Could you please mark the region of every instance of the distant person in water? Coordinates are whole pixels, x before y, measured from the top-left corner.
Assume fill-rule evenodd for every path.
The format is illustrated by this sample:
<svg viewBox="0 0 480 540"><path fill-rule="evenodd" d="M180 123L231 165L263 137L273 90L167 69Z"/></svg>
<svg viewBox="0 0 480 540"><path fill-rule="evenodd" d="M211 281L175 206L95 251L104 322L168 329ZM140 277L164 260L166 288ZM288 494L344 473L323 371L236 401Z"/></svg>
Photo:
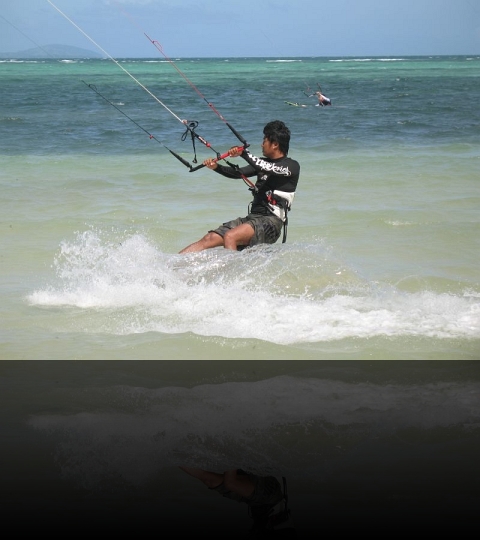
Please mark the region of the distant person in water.
<svg viewBox="0 0 480 540"><path fill-rule="evenodd" d="M314 95L318 98L318 102L317 106L327 106L332 104L330 98L329 98L324 95L319 91L316 91Z"/></svg>
<svg viewBox="0 0 480 540"><path fill-rule="evenodd" d="M305 94L309 97L317 97L318 101L317 107L318 106L327 106L332 104L331 99L324 95L321 91L321 89L319 85L319 90L311 94Z"/></svg>

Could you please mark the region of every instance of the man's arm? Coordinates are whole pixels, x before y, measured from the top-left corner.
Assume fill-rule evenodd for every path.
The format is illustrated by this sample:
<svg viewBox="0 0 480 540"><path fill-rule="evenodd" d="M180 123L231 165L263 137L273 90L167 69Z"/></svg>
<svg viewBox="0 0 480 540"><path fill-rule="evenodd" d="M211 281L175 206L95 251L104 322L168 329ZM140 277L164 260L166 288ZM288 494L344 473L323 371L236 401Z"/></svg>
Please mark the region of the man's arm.
<svg viewBox="0 0 480 540"><path fill-rule="evenodd" d="M241 175L248 177L254 176L256 172L255 168L250 165L242 168L238 167L239 168L229 166L221 165L217 163L217 167L213 170L218 173L228 178L233 178L237 179L241 177Z"/></svg>

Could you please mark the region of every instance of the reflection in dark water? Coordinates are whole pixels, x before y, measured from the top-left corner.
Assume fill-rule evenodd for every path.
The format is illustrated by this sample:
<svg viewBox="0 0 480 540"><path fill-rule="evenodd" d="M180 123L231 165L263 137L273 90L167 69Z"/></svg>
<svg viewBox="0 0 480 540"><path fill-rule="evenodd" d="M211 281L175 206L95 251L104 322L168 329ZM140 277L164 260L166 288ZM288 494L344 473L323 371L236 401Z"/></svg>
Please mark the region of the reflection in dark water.
<svg viewBox="0 0 480 540"><path fill-rule="evenodd" d="M208 471L201 469L182 466L180 468L188 474L198 479L210 489L231 500L246 504L253 523L248 533L248 537L271 537L292 538L296 537L296 533L288 502L288 495L286 478L282 477L281 482L274 476L261 476L246 472L241 469L234 469L219 473Z"/></svg>
<svg viewBox="0 0 480 540"><path fill-rule="evenodd" d="M315 539L324 534L369 534L374 531L411 533L417 531L463 533L479 522L480 436L480 363L447 361L377 362L271 362L196 361L188 362L5 362L0 362L0 510L5 528L12 524L17 532L39 533L156 535L170 538L207 536L244 539L255 532ZM288 495L282 480L288 479Z"/></svg>

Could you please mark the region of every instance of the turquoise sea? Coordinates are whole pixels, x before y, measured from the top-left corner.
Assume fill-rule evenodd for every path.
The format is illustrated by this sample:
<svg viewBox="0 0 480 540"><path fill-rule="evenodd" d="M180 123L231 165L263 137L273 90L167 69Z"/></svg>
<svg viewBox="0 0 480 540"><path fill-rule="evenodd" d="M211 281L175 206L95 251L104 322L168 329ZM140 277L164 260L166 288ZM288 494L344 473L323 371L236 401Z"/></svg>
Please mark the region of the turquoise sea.
<svg viewBox="0 0 480 540"><path fill-rule="evenodd" d="M312 359L431 360L480 358L480 183L480 57L334 58L263 58L167 59L157 58L133 59L0 61L0 115L2 214L1 316L0 357L6 359ZM205 169L192 172L167 150L176 152L192 165L239 142L227 122L259 153L264 123L277 118L284 120L292 131L290 155L301 163L301 176L285 242L236 253L218 250L180 257L177 252L213 227L247 212L250 195L243 181L231 182ZM334 105L320 108L304 92L319 85ZM195 130L212 148L184 136L183 119L199 123ZM285 100L309 105L304 108L288 106Z"/></svg>
<svg viewBox="0 0 480 540"><path fill-rule="evenodd" d="M480 108L480 56L384 58L204 58L89 60L37 59L0 61L1 220L0 311L1 512L19 531L152 533L192 537L200 533L245 538L251 523L245 506L220 497L177 467L182 464L221 472L233 467L287 478L290 505L299 539L326 533L465 532L478 524L480 393ZM238 143L227 122L259 153L264 123L282 118L292 130L290 155L302 164L299 186L289 220L287 242L233 253L220 249L181 257L179 250L225 220L245 215L251 197L243 181L230 181L204 169L192 172L169 153L173 151L192 164ZM319 85L334 105L320 109L304 92ZM195 131L214 147L184 138L182 119L199 123ZM294 108L285 101L309 105Z"/></svg>

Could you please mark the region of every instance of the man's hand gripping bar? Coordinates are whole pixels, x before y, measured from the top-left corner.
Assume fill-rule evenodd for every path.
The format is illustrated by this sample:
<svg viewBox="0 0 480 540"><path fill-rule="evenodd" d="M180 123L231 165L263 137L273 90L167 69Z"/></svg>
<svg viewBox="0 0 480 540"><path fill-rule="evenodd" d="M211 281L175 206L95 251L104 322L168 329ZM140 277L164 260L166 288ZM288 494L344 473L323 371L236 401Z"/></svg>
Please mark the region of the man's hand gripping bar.
<svg viewBox="0 0 480 540"><path fill-rule="evenodd" d="M219 155L217 153L217 157L213 160L215 163L223 159L230 157L230 151L228 151L223 154ZM203 164L198 165L195 167L190 168L189 172L193 172L202 168L206 166L202 163ZM247 143L246 145L242 147L238 147L242 152L249 146Z"/></svg>
<svg viewBox="0 0 480 540"><path fill-rule="evenodd" d="M246 149L249 145L245 139L227 122L226 123L229 128L235 135L243 144L243 147L239 147L237 148L242 148L242 151ZM217 152L217 156L214 160L214 162L217 162L230 156L228 151L220 156ZM189 172L193 172L200 169L204 167L205 166L203 163L195 167L191 167Z"/></svg>

